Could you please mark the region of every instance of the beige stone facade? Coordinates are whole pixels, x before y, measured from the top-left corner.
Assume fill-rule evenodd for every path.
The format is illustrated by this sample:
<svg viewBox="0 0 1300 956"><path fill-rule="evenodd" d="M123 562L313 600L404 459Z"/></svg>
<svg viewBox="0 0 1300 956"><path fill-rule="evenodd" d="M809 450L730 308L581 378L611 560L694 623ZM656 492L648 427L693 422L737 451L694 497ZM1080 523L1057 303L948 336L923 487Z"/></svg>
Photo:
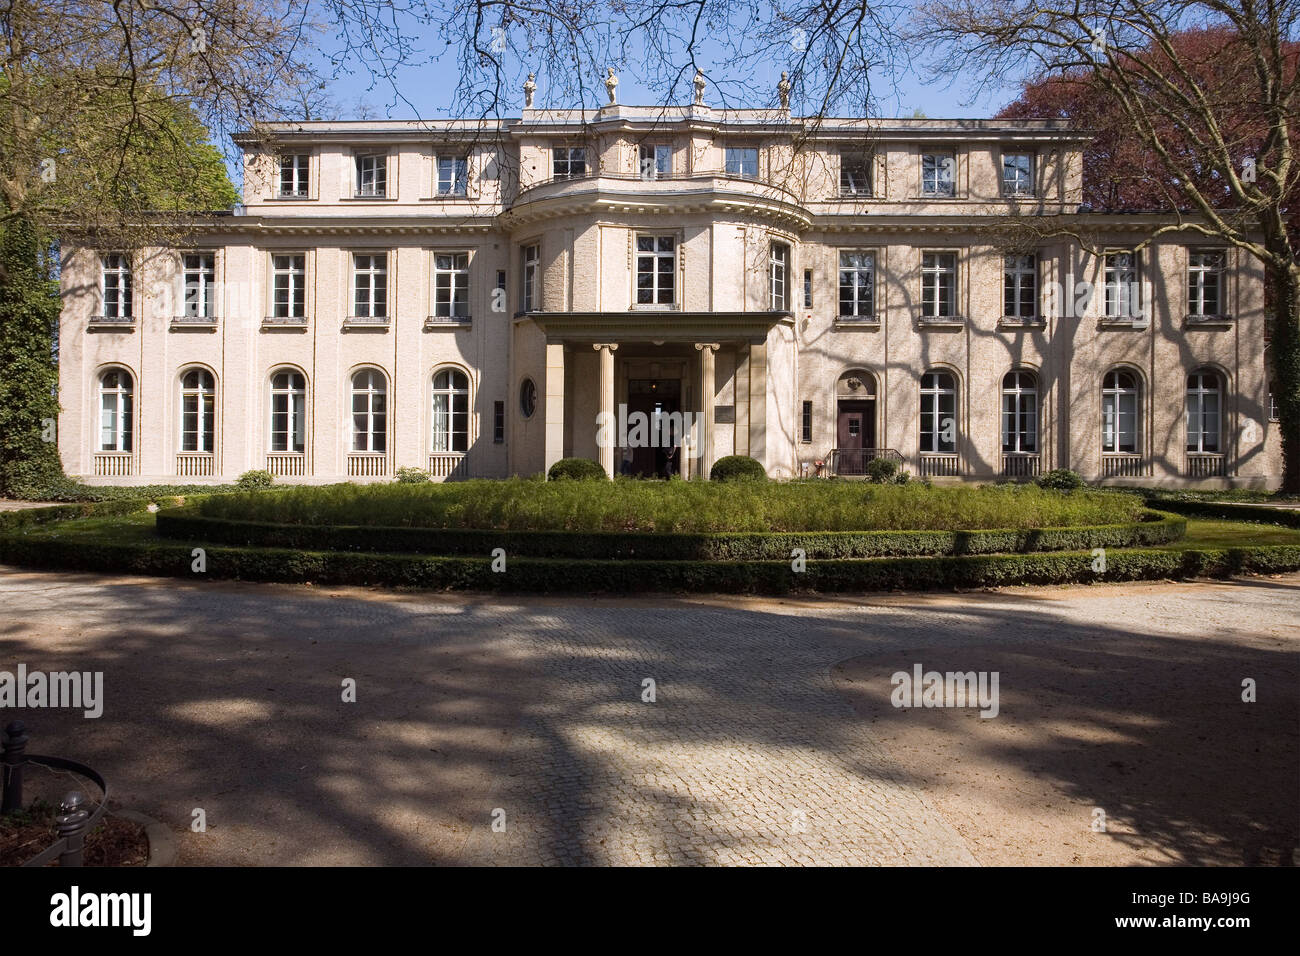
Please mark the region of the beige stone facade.
<svg viewBox="0 0 1300 956"><path fill-rule="evenodd" d="M284 124L245 142L245 206L196 228L186 247L129 252L68 246L62 276L60 449L67 472L100 482L227 481L250 469L268 469L285 481L388 480L399 467L425 468L439 478L536 474L564 455L597 459L611 471L704 473L723 454L751 454L775 477L862 472L873 457L892 457L913 473L952 479L1024 478L1060 466L1123 483L1271 484L1278 473L1263 353L1263 275L1256 261L1190 232L1167 234L1130 256L1166 219L1080 212L1083 137L1052 121L826 120L813 125L779 112L722 112L703 105L670 110L617 106L584 113L531 110L502 124L377 122ZM631 447L636 435L599 443L601 413L616 420L624 412L698 415L695 453Z"/></svg>

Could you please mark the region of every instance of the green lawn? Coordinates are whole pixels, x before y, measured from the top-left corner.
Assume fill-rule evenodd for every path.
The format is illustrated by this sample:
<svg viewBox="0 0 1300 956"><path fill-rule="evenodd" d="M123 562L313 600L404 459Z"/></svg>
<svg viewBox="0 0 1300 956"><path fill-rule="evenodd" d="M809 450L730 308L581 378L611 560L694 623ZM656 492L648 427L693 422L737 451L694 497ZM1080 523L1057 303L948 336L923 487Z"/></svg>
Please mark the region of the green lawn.
<svg viewBox="0 0 1300 956"><path fill-rule="evenodd" d="M1275 545L1300 545L1300 530L1268 524L1208 519L1187 518L1187 531L1183 539L1160 547L1165 550L1214 549L1223 549Z"/></svg>

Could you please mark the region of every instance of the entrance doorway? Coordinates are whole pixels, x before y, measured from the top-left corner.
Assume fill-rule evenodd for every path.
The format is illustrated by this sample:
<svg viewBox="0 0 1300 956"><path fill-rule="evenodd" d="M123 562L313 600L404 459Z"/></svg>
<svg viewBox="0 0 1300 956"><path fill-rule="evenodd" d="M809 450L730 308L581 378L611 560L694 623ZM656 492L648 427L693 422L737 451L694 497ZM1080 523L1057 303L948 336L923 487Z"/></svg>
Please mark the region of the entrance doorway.
<svg viewBox="0 0 1300 956"><path fill-rule="evenodd" d="M681 381L677 379L629 379L628 384L628 421L637 412L644 414L648 423L646 446L631 449L631 461L627 462L626 451L619 449L623 466L622 473L643 477L666 477L680 473L681 449L679 445L663 446L665 432L660 431L662 416L680 412ZM667 439L679 443L682 437L679 429ZM654 447L657 441L661 447Z"/></svg>
<svg viewBox="0 0 1300 956"><path fill-rule="evenodd" d="M876 424L875 403L874 399L838 400L837 431L838 473L844 475L864 475L869 452L876 448Z"/></svg>

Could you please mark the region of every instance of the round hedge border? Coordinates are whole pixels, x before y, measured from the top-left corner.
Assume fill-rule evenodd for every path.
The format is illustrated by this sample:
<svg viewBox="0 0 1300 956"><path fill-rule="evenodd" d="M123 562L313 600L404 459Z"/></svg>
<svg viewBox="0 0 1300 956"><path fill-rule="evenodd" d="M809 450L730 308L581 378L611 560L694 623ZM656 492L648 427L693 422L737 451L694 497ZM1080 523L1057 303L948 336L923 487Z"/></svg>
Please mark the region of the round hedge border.
<svg viewBox="0 0 1300 956"><path fill-rule="evenodd" d="M809 560L856 558L1023 553L1158 545L1178 540L1186 531L1186 518L1156 511L1145 511L1141 522L1111 525L1013 530L723 533L708 534L518 531L305 525L234 520L201 516L191 508L161 510L156 519L158 535L167 539L208 541L219 544L321 551L481 556L501 547L510 555L587 560L690 561L789 560L794 549L802 549Z"/></svg>

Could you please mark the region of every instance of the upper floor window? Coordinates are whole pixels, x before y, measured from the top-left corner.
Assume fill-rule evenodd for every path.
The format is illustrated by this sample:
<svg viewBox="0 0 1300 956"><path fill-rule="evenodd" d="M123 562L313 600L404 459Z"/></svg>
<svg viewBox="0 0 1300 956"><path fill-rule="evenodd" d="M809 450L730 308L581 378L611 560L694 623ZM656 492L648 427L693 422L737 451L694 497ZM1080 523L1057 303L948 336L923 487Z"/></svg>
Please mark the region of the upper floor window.
<svg viewBox="0 0 1300 956"><path fill-rule="evenodd" d="M1221 250L1194 250L1189 253L1188 294L1188 314L1195 316L1215 316L1225 314L1223 290L1224 286L1223 278L1224 254Z"/></svg>
<svg viewBox="0 0 1300 956"><path fill-rule="evenodd" d="M952 317L957 313L955 308L957 283L956 254L944 252L925 252L922 256L922 315L929 317Z"/></svg>
<svg viewBox="0 0 1300 956"><path fill-rule="evenodd" d="M387 253L377 254L354 254L354 302L352 315L359 318L379 318L387 315Z"/></svg>
<svg viewBox="0 0 1300 956"><path fill-rule="evenodd" d="M210 453L214 451L215 388L212 374L205 369L193 368L185 372L181 379L181 421L180 448L181 452Z"/></svg>
<svg viewBox="0 0 1300 956"><path fill-rule="evenodd" d="M521 291L522 311L526 313L535 311L540 304L540 247L534 244L526 246L522 249L522 287Z"/></svg>
<svg viewBox="0 0 1300 956"><path fill-rule="evenodd" d="M874 286L876 259L875 252L840 252L839 291L839 315L846 317L874 317Z"/></svg>
<svg viewBox="0 0 1300 956"><path fill-rule="evenodd" d="M754 147L726 147L725 152L725 172L730 175L751 178L758 178L758 149Z"/></svg>
<svg viewBox="0 0 1300 956"><path fill-rule="evenodd" d="M1034 159L1031 153L1016 152L1018 153L1003 153L1002 158L1002 191L1004 196L1032 196L1034 192L1033 180L1034 176Z"/></svg>
<svg viewBox="0 0 1300 956"><path fill-rule="evenodd" d="M113 452L128 452L132 451L133 415L133 381L129 372L116 368L107 370L101 374L99 383L100 409L100 435L99 450Z"/></svg>
<svg viewBox="0 0 1300 956"><path fill-rule="evenodd" d="M215 313L215 255L211 253L191 253L183 256L184 276L184 315L195 317L213 317Z"/></svg>
<svg viewBox="0 0 1300 956"><path fill-rule="evenodd" d="M103 257L101 261L101 284L103 315L112 318L130 318L133 314L132 274L129 257L123 254L111 254Z"/></svg>
<svg viewBox="0 0 1300 956"><path fill-rule="evenodd" d="M853 154L841 154L840 161L840 194L846 196L861 196L870 195L872 191L870 157Z"/></svg>
<svg viewBox="0 0 1300 956"><path fill-rule="evenodd" d="M1221 452L1222 389L1218 373L1210 369L1201 368L1188 376L1186 399L1186 417L1187 451L1194 453L1217 453Z"/></svg>
<svg viewBox="0 0 1300 956"><path fill-rule="evenodd" d="M1102 453L1136 453L1139 447L1140 403L1140 389L1136 375L1128 370L1116 369L1107 373L1103 380L1102 399Z"/></svg>
<svg viewBox="0 0 1300 956"><path fill-rule="evenodd" d="M468 173L468 164L467 157L462 155L439 155L436 160L437 168L437 196L463 197L467 195Z"/></svg>
<svg viewBox="0 0 1300 956"><path fill-rule="evenodd" d="M434 315L441 317L468 318L469 314L469 253L440 253L434 253Z"/></svg>
<svg viewBox="0 0 1300 956"><path fill-rule="evenodd" d="M783 243L773 242L770 247L769 271L770 285L770 308L774 311L789 311L789 291L788 287L789 263L789 246Z"/></svg>
<svg viewBox="0 0 1300 956"><path fill-rule="evenodd" d="M305 254L278 254L272 256L273 284L273 315L279 318L301 318L305 316Z"/></svg>
<svg viewBox="0 0 1300 956"><path fill-rule="evenodd" d="M279 175L278 196L283 197L296 197L300 198L309 196L309 167L310 157L306 154L280 155L279 162Z"/></svg>
<svg viewBox="0 0 1300 956"><path fill-rule="evenodd" d="M653 236L637 235L636 240L636 301L638 305L671 305L675 303L675 282L676 260L675 238L671 236Z"/></svg>
<svg viewBox="0 0 1300 956"><path fill-rule="evenodd" d="M1003 315L1007 317L1031 318L1037 315L1036 284L1037 263L1035 254L1028 255L1012 255L1004 257L1004 302Z"/></svg>
<svg viewBox="0 0 1300 956"><path fill-rule="evenodd" d="M670 176L672 172L672 146L663 144L641 144L638 149L639 159L638 167L640 178L644 180L653 180Z"/></svg>
<svg viewBox="0 0 1300 956"><path fill-rule="evenodd" d="M553 175L555 179L562 179L579 178L587 175L587 153L585 147L558 147L552 149L553 161Z"/></svg>
<svg viewBox="0 0 1300 956"><path fill-rule="evenodd" d="M387 193L386 175L387 171L387 156L383 154L363 154L356 156L356 196L370 198L385 197Z"/></svg>
<svg viewBox="0 0 1300 956"><path fill-rule="evenodd" d="M303 453L305 446L306 402L306 389L305 378L301 373L291 370L280 370L272 375L270 382L270 452Z"/></svg>
<svg viewBox="0 0 1300 956"><path fill-rule="evenodd" d="M951 153L926 153L922 155L921 184L921 192L923 196L952 197L955 193L954 183L955 179L955 156Z"/></svg>
<svg viewBox="0 0 1300 956"><path fill-rule="evenodd" d="M1105 296L1104 307L1106 316L1127 318L1135 315L1138 303L1137 276L1137 256L1132 252L1123 251L1106 254L1104 261L1104 290Z"/></svg>

